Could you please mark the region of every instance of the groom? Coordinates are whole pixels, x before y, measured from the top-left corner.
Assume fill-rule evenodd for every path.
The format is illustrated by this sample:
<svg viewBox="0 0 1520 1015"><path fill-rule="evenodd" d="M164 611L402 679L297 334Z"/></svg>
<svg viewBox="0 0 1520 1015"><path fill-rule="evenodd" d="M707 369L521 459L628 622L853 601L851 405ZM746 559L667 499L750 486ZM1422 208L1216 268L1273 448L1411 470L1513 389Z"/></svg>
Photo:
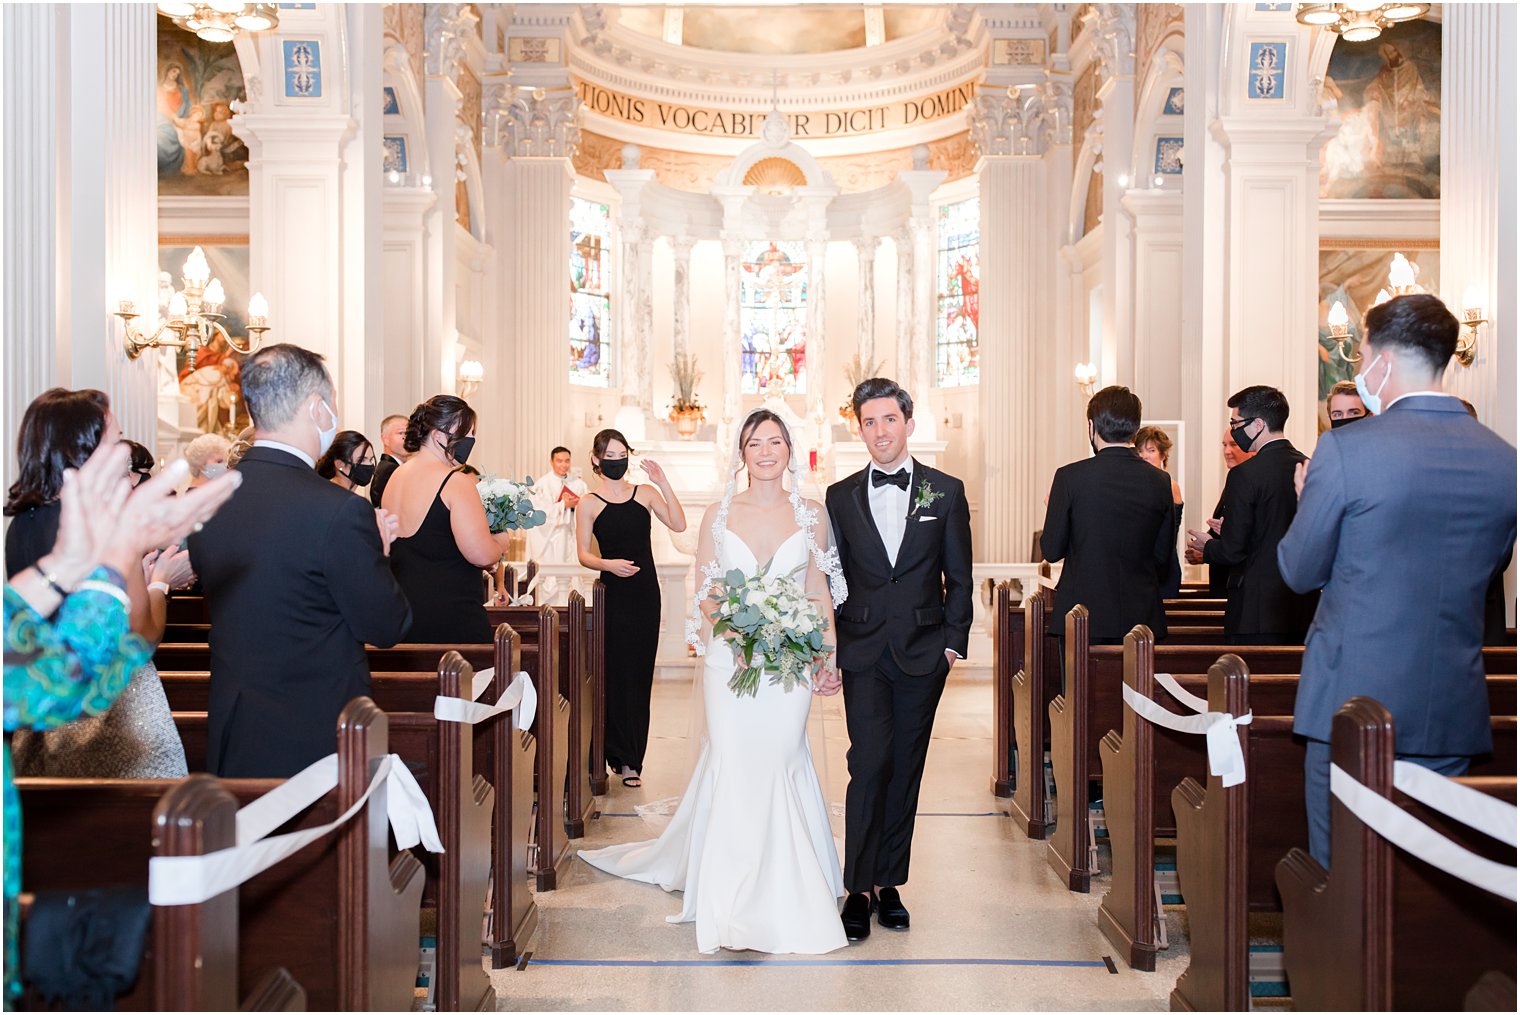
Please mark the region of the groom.
<svg viewBox="0 0 1520 1015"><path fill-rule="evenodd" d="M856 386L851 403L873 463L827 489L826 502L850 595L837 611L838 663L843 687L850 745L848 764L851 779L846 796L845 885L850 893L841 915L846 935L852 941L867 938L874 909L883 928L907 930L910 917L897 888L907 880L917 802L935 711L952 665L966 653L972 618L972 548L968 506L962 481L912 460L906 443L914 430L912 397L891 380L873 377Z"/></svg>

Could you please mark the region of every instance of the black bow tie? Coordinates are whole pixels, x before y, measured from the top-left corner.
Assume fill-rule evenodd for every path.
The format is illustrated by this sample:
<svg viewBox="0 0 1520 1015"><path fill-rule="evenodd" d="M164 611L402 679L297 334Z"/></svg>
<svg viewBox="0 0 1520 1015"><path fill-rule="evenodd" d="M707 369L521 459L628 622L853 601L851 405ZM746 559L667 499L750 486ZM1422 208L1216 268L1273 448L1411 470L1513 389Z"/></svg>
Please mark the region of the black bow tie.
<svg viewBox="0 0 1520 1015"><path fill-rule="evenodd" d="M879 487L885 485L894 485L905 492L909 487L909 472L904 468L889 475L877 470L872 470L872 487Z"/></svg>

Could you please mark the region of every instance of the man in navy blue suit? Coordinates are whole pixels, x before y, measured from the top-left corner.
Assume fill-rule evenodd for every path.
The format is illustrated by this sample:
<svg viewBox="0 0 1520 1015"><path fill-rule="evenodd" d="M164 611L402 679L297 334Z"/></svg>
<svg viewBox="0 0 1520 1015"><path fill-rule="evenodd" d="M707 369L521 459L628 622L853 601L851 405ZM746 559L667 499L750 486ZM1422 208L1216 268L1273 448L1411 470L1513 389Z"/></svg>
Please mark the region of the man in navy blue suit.
<svg viewBox="0 0 1520 1015"><path fill-rule="evenodd" d="M1374 416L1357 425L1325 432L1303 477L1297 516L1276 550L1282 578L1296 592L1324 589L1307 641L1295 709L1295 732L1309 739L1305 783L1311 854L1328 867L1330 847L1329 745L1332 716L1347 699L1361 694L1378 700L1394 714L1397 756L1450 776L1465 773L1472 758L1493 749L1482 657L1485 591L1495 570L1509 557L1516 537L1516 449L1470 417L1460 400L1441 391L1441 377L1455 350L1460 325L1436 296L1420 294L1394 298L1367 313L1358 390Z"/></svg>

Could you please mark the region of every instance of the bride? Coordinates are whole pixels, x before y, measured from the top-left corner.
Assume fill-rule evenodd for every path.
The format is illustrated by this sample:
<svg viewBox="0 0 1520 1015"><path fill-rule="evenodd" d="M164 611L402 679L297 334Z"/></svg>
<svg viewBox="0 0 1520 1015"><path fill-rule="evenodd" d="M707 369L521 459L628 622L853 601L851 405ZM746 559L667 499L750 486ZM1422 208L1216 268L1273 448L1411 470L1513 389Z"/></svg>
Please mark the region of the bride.
<svg viewBox="0 0 1520 1015"><path fill-rule="evenodd" d="M820 506L798 493L800 471L787 427L776 413L760 408L744 420L724 498L703 517L697 559L705 565L687 638L706 657L701 677L706 731L692 778L666 830L656 839L579 853L584 860L609 873L684 893L682 912L668 922L695 922L698 950L745 949L771 953L821 954L847 945L836 902L844 894L840 864L805 732L812 696L802 687L790 693L764 676L754 697L737 697L729 687L736 663L728 639L711 635L715 580L736 569L750 577L769 561L772 575L806 569L805 592L820 608L827 624L825 644L833 643L833 607L845 597L844 581ZM832 694L840 685L829 653L815 662L813 692ZM740 462L749 475L749 489L734 493ZM790 471L791 490L783 485Z"/></svg>

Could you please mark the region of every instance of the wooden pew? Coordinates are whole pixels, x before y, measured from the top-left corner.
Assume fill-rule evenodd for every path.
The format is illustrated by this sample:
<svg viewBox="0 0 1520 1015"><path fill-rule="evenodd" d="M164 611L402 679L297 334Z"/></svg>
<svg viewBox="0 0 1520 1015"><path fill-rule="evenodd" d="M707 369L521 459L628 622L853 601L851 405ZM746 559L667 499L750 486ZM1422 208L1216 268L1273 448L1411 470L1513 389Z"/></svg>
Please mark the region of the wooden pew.
<svg viewBox="0 0 1520 1015"><path fill-rule="evenodd" d="M157 908L154 913L148 959L152 966L153 1008L159 1011L307 1011L307 993L283 967L267 972L240 1004L239 981L238 891L230 891L199 904ZM151 815L153 852L158 856L198 856L235 846L237 799L215 779L202 773L173 784L156 804Z"/></svg>
<svg viewBox="0 0 1520 1015"><path fill-rule="evenodd" d="M1024 607L1012 605L1012 583L1005 580L996 586L994 594L993 619L993 717L993 772L991 786L994 797L1007 798L1013 794L1014 778L1010 757L1013 747L1014 714L1013 677L1025 660L1024 639Z"/></svg>
<svg viewBox="0 0 1520 1015"><path fill-rule="evenodd" d="M1100 744L1105 818L1112 854L1112 883L1100 910L1100 927L1135 969L1154 970L1155 944L1154 841L1173 833L1172 790L1184 779L1204 780L1207 772L1207 751L1202 737L1156 727L1122 706L1122 735L1111 728ZM1301 749L1291 741L1291 715L1297 675L1251 676L1248 699L1261 731L1248 734L1248 748L1264 759L1270 754L1299 756L1296 777L1301 780ZM1156 645L1149 629L1138 624L1125 641L1123 683L1171 711L1187 715L1154 681ZM1496 674L1487 680L1495 726L1496 758L1513 757L1513 719L1503 718L1516 710L1516 677ZM1302 829L1301 813L1281 813L1299 804L1301 793L1294 788L1281 803L1253 794L1252 834L1259 839L1281 829ZM1255 910L1278 908L1267 863L1278 854L1265 850L1251 854L1248 905ZM1177 680L1188 692L1208 698L1209 677L1178 675Z"/></svg>
<svg viewBox="0 0 1520 1015"><path fill-rule="evenodd" d="M1516 953L1516 903L1485 891L1412 857L1366 826L1337 798L1332 797L1332 871L1328 873L1302 849L1293 850L1277 865L1277 881L1284 900L1284 950L1295 1006L1302 1010L1455 1010L1464 1006L1468 993L1492 970L1513 971ZM1506 865L1514 865L1517 851L1410 799L1394 788L1394 728L1391 713L1374 699L1359 697L1345 703L1333 719L1331 752L1334 763L1373 792L1392 800L1425 824L1469 850ZM1511 777L1466 777L1454 781L1514 804L1517 782ZM1502 1010L1515 1010L1516 997L1512 980Z"/></svg>
<svg viewBox="0 0 1520 1015"><path fill-rule="evenodd" d="M238 892L239 994L268 986L256 977L264 970L283 966L305 988L312 1010L410 1010L418 966L419 908L424 878L421 864L407 851L392 857L383 793L378 793L342 828L247 882ZM162 780L22 779L16 781L27 823L23 843L23 882L31 890L89 888L103 883L146 884L157 804L176 783ZM338 722L339 785L281 831L331 822L360 799L381 759L389 752L387 717L367 698L357 698L345 708ZM157 952L122 1007L149 1011L157 996ZM280 780L223 780L219 783L242 805L278 786Z"/></svg>
<svg viewBox="0 0 1520 1015"><path fill-rule="evenodd" d="M496 806L488 808L490 833L470 843L472 850L489 847L489 870L507 872L507 878L493 881L488 942L494 969L514 965L538 923L537 907L527 886L529 844L538 840L535 818L537 740L533 733L517 731L510 716L499 716L484 724L472 740L470 768L475 780L484 776L488 785L472 788L471 793L493 792ZM456 765L446 763L457 752L444 741L459 735L460 725L434 720L433 708L436 695L464 696L473 679L462 679L459 692L443 688L439 666L439 646L404 646L389 650L371 649L371 663L387 665L418 664L431 657L435 672L374 672L371 678L371 695L391 716L393 749L407 761L421 763L423 774L419 779L438 813L446 784L453 790L463 790L472 779L449 774ZM166 672L160 673L192 770L205 766L205 708L209 686L207 673ZM498 627L490 661L496 670L493 683L480 700L497 701L523 665L518 634L505 624ZM425 855L429 879L426 902L440 906L440 862ZM485 661L481 645L463 645L442 653L444 661L451 656L463 662L461 649ZM468 802L456 805L468 811Z"/></svg>
<svg viewBox="0 0 1520 1015"><path fill-rule="evenodd" d="M1103 733L1123 724L1122 692L1124 655L1123 646L1089 646L1085 607L1078 622L1075 607L1067 619L1067 694L1053 700L1050 706L1052 761L1057 801L1056 828L1047 859L1072 891L1089 891L1091 876L1088 779L1101 774L1099 747ZM1255 693L1270 694L1255 711L1262 716L1291 716L1298 672L1302 667L1303 646L1176 646L1164 644L1155 647L1156 670L1179 676L1205 673L1221 655L1235 654L1257 674L1284 676L1280 681L1254 677ZM1515 646L1483 648L1484 665L1489 674L1508 675L1516 673ZM1512 682L1500 682L1491 688L1496 715L1514 715ZM1270 866L1265 866L1253 883L1267 886L1268 898L1272 881ZM1172 827L1163 809L1157 820L1158 834L1166 835ZM1301 771L1302 747L1285 755ZM1296 844L1296 839L1283 842L1284 850ZM1084 702L1080 709L1067 703ZM1080 625L1080 642L1074 635Z"/></svg>
<svg viewBox="0 0 1520 1015"><path fill-rule="evenodd" d="M1047 718L1049 703L1059 689L1058 639L1047 631L1047 617L1053 598L1052 590L1042 587L1026 600L1024 608L1024 665L1012 678L1013 724L1018 773L1010 803L1010 814L1018 826L1032 839L1046 839L1052 824L1044 774L1044 752L1050 741Z"/></svg>

